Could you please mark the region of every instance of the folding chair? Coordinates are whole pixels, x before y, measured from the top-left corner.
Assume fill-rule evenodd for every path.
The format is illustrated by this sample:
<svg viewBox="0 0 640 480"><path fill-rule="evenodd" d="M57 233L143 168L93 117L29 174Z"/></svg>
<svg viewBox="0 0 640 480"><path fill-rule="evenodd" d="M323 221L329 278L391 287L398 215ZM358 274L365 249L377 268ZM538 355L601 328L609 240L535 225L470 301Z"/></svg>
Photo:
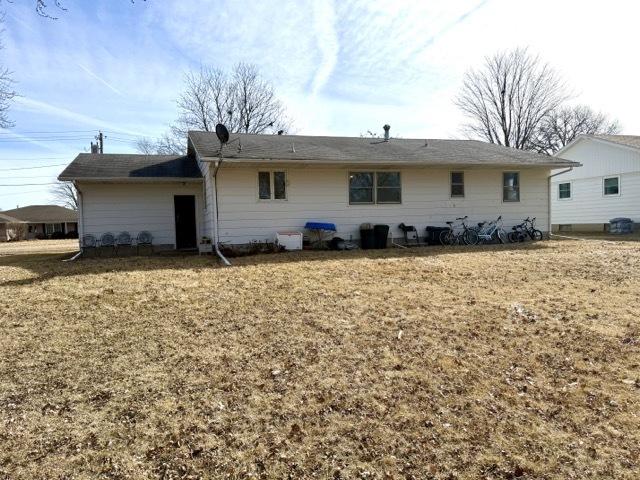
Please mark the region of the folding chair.
<svg viewBox="0 0 640 480"><path fill-rule="evenodd" d="M94 255L97 242L96 237L90 234L84 234L80 240L80 245L83 255L89 256L87 252L92 252Z"/></svg>
<svg viewBox="0 0 640 480"><path fill-rule="evenodd" d="M403 223L401 223L398 228L403 232L405 243L408 246L412 240L416 245L420 245L420 241L417 229L411 225L406 225Z"/></svg>
<svg viewBox="0 0 640 480"><path fill-rule="evenodd" d="M128 232L124 231L120 232L116 238L115 243L116 254L118 253L118 249L121 247L131 247L132 245L132 240L131 236Z"/></svg>
<svg viewBox="0 0 640 480"><path fill-rule="evenodd" d="M144 246L148 246L152 248L152 243L153 237L151 233L147 231L142 231L138 233L136 241L136 249L138 256L139 254L139 248L141 245Z"/></svg>
<svg viewBox="0 0 640 480"><path fill-rule="evenodd" d="M115 238L113 234L109 232L107 232L102 235L100 239L100 248L103 249L106 247L111 247L114 252L115 250Z"/></svg>

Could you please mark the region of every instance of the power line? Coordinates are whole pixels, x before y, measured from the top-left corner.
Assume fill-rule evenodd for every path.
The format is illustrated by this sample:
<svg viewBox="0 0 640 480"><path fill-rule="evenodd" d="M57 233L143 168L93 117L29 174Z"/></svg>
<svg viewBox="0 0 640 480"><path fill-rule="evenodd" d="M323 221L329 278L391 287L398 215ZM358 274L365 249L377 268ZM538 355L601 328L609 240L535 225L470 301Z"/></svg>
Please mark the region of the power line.
<svg viewBox="0 0 640 480"><path fill-rule="evenodd" d="M45 178L49 178L49 179L56 176L56 174L52 174L48 175L27 176L9 177L10 180L23 180L28 179Z"/></svg>
<svg viewBox="0 0 640 480"><path fill-rule="evenodd" d="M95 133L96 129L92 130L77 130L55 131L33 131L11 132L0 132L0 135L12 135L35 134L52 134L75 133Z"/></svg>
<svg viewBox="0 0 640 480"><path fill-rule="evenodd" d="M59 155L61 156L49 157L22 157L4 158L0 158L0 161L17 161L15 160L24 161L28 161L51 160L61 160L70 156L68 155Z"/></svg>
<svg viewBox="0 0 640 480"><path fill-rule="evenodd" d="M42 193L42 190L29 190L31 191L26 191L10 193L4 193L0 194L0 197L11 196L17 196L26 194L37 193ZM2 213L1 210L0 213Z"/></svg>
<svg viewBox="0 0 640 480"><path fill-rule="evenodd" d="M65 166L69 164L67 163L63 163L61 164L55 164L38 166L28 167L10 168L0 169L0 171L8 171L27 170L45 168L55 167L60 166Z"/></svg>
<svg viewBox="0 0 640 480"><path fill-rule="evenodd" d="M23 143L46 142L50 142L73 141L86 141L88 137L86 136L84 137L50 137L44 138L22 139L6 139L0 138L0 143Z"/></svg>
<svg viewBox="0 0 640 480"><path fill-rule="evenodd" d="M13 187L32 186L37 186L54 185L58 183L54 182L50 182L48 183L35 183L15 184L0 184L0 187Z"/></svg>

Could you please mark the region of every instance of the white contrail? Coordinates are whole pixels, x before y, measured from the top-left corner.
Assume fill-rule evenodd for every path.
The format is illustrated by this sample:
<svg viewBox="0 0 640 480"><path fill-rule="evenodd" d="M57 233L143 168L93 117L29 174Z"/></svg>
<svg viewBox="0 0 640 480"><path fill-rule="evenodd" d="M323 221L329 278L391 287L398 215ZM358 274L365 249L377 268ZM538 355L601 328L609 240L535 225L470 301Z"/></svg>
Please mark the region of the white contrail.
<svg viewBox="0 0 640 480"><path fill-rule="evenodd" d="M333 0L315 0L313 4L314 28L319 48L321 52L322 58L313 80L311 89L312 95L316 95L324 86L328 80L337 62L339 50L339 42L335 27L336 18Z"/></svg>
<svg viewBox="0 0 640 480"><path fill-rule="evenodd" d="M102 129L132 135L141 136L149 136L148 134L123 128L115 124L113 124L76 112L41 101L24 97L17 97L14 101L16 110L35 112L41 114L47 114L68 119L80 124L90 125Z"/></svg>
<svg viewBox="0 0 640 480"><path fill-rule="evenodd" d="M125 96L119 90L107 82L82 64L78 63L77 65L89 75L95 79L120 96Z"/></svg>

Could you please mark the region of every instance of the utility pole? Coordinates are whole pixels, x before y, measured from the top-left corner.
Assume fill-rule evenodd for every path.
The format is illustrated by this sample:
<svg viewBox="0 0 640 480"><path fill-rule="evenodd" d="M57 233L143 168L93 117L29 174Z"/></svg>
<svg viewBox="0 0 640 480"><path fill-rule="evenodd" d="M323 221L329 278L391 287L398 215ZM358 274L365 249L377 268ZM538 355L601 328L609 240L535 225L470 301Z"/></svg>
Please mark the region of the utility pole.
<svg viewBox="0 0 640 480"><path fill-rule="evenodd" d="M99 134L95 137L98 142L96 146L97 148L97 152L95 153L103 154L104 152L104 148L103 150L104 144L104 138L103 133L99 130ZM92 152L93 154L94 147L92 142Z"/></svg>

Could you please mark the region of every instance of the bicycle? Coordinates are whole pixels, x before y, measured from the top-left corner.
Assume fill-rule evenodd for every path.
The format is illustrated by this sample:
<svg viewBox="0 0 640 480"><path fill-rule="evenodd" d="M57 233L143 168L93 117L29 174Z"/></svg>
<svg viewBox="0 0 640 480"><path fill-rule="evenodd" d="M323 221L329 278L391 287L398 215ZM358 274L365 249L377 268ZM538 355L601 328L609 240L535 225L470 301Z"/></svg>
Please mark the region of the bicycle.
<svg viewBox="0 0 640 480"><path fill-rule="evenodd" d="M482 222L478 223L479 230L477 234L480 243L486 244L489 243L499 243L503 244L507 243L508 239L506 231L503 228L502 216L499 216L496 220L489 222Z"/></svg>
<svg viewBox="0 0 640 480"><path fill-rule="evenodd" d="M446 222L448 226L448 230L442 231L440 235L440 241L442 245L460 245L458 244L475 245L479 241L477 232L468 226L466 223L468 216L460 217L455 219L460 222L460 226L464 229L460 232L456 232L452 221Z"/></svg>
<svg viewBox="0 0 640 480"><path fill-rule="evenodd" d="M521 224L513 226L511 232L509 232L508 237L509 242L514 243L519 243L524 242L527 238L527 233L525 227L525 223L521 223Z"/></svg>
<svg viewBox="0 0 640 480"><path fill-rule="evenodd" d="M543 232L535 228L536 216L531 219L528 217L523 221L525 231L531 239L535 241L539 241L543 239Z"/></svg>

